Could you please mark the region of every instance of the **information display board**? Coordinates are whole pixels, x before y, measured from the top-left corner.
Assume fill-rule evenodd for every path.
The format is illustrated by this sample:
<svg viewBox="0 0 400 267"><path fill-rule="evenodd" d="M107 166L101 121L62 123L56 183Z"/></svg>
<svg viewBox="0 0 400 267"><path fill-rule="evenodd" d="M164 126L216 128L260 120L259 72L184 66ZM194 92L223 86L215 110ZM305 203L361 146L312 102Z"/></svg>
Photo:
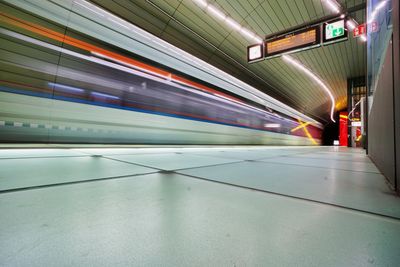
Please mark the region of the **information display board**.
<svg viewBox="0 0 400 267"><path fill-rule="evenodd" d="M285 53L298 51L313 48L319 46L321 42L320 33L320 25L315 26L293 32L284 36L265 41L265 57L267 58L279 55Z"/></svg>
<svg viewBox="0 0 400 267"><path fill-rule="evenodd" d="M328 44L336 42L343 41L348 39L348 31L346 26L345 19L340 19L338 20L326 22L323 23L323 42L324 44Z"/></svg>
<svg viewBox="0 0 400 267"><path fill-rule="evenodd" d="M249 63L250 63L265 59L264 58L264 48L263 44L258 44L254 45L248 46L247 51L247 59Z"/></svg>

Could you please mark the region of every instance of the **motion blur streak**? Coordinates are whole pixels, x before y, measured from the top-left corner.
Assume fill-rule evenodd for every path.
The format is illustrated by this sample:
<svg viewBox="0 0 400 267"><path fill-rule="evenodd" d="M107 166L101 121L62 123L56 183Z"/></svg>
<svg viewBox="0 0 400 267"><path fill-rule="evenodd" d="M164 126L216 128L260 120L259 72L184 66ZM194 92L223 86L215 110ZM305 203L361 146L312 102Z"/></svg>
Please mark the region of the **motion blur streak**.
<svg viewBox="0 0 400 267"><path fill-rule="evenodd" d="M294 66L302 71L319 84L324 90L328 95L331 100L331 106L330 115L331 121L335 122L334 116L335 110L335 99L332 93L328 87L323 80L322 80L314 73L306 67L300 62L296 60L292 57L286 54L281 57L286 61L289 62Z"/></svg>
<svg viewBox="0 0 400 267"><path fill-rule="evenodd" d="M194 77L182 75L172 68L164 68L163 62L154 62L100 40L44 18L13 5L0 2L0 141L53 142L134 143L191 144L260 144L293 145L314 145L320 143L321 129L319 125L305 124L286 114L286 108L279 111L258 104L241 95L202 82ZM297 128L304 131L291 131Z"/></svg>
<svg viewBox="0 0 400 267"><path fill-rule="evenodd" d="M301 127L299 126L301 128L302 128L307 137L308 137L313 144L318 144L317 140L316 142L315 140L308 130L306 126L310 123L303 123L299 120L298 120L301 125Z"/></svg>
<svg viewBox="0 0 400 267"><path fill-rule="evenodd" d="M309 122L303 123L300 121L299 120L300 125L292 129L291 132L294 132L305 127L311 123Z"/></svg>
<svg viewBox="0 0 400 267"><path fill-rule="evenodd" d="M2 29L0 29L0 33L28 42L47 48L57 51L92 62L110 67L116 69L121 70L133 74L156 81L167 84L169 81L160 79L135 70L130 68L126 68L122 66L111 63L107 61L101 60L97 58L87 56L62 48L22 35L17 33ZM110 82L106 80L99 78L92 78L85 76L78 72L71 70L65 71L64 67L60 67L58 71L58 75L64 77L82 81L83 82L91 82L94 84L110 84ZM177 85L174 86L193 93L197 94L201 94L203 96L211 98L218 99L219 101L226 102L225 99L231 102L233 101L235 105L237 105L259 111L259 112L266 113L266 112L261 110L239 102L231 100L231 98L226 98L222 95L212 94L207 94L188 88ZM111 85L113 86L116 89L120 88L120 90L124 90L116 83ZM110 59L110 58L96 53L92 53L105 58ZM30 68L33 70L38 69L38 65ZM48 83L51 85L61 87L53 83ZM123 64L127 66L131 66L129 64L125 63ZM41 72L47 72L44 68Z"/></svg>
<svg viewBox="0 0 400 267"><path fill-rule="evenodd" d="M196 88L232 99L241 102L241 101L228 95L222 93L197 83L193 82L181 77L172 74L149 65L127 57L109 51L87 43L68 36L52 30L45 28L33 23L27 22L12 16L4 14L3 12L0 12L1 21L23 28L44 36L58 41L63 42L90 52L105 56L119 62L123 62L133 67L138 69L164 78L169 79L188 85L192 86Z"/></svg>

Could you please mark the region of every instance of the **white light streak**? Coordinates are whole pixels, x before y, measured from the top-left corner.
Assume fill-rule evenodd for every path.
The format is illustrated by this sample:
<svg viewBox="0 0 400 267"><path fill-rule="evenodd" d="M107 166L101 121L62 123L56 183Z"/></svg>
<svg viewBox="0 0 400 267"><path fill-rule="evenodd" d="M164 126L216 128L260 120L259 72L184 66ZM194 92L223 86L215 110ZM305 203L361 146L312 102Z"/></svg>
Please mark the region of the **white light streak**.
<svg viewBox="0 0 400 267"><path fill-rule="evenodd" d="M352 19L348 19L346 22L346 24L349 30L352 30L355 29L357 26L359 24Z"/></svg>
<svg viewBox="0 0 400 267"><path fill-rule="evenodd" d="M253 37L254 41L255 41L260 44L263 43L263 39L257 36L255 36Z"/></svg>
<svg viewBox="0 0 400 267"><path fill-rule="evenodd" d="M335 13L340 13L341 9L340 5L334 0L325 0L325 2L330 9Z"/></svg>
<svg viewBox="0 0 400 267"><path fill-rule="evenodd" d="M360 99L354 106L353 108L348 115L348 119L350 120L350 117L355 110L357 106L361 103L362 100Z"/></svg>
<svg viewBox="0 0 400 267"><path fill-rule="evenodd" d="M168 79L168 76L162 75L137 66L114 58L108 56L100 53L91 51L91 54L95 55L95 56L110 60L122 65L138 70L139 70L146 73L159 77L166 79Z"/></svg>
<svg viewBox="0 0 400 267"><path fill-rule="evenodd" d="M145 35L146 34L141 33L138 31L134 29L131 29L132 33L133 31L134 33L139 35L145 38L150 40L151 38L150 37Z"/></svg>
<svg viewBox="0 0 400 267"><path fill-rule="evenodd" d="M194 2L202 8L206 9L207 12L218 19L223 21L229 26L233 29L237 31L247 38L258 43L262 43L264 39L260 37L255 33L250 30L243 27L231 17L227 16L220 10L216 7L208 3L207 1L203 0L193 0Z"/></svg>
<svg viewBox="0 0 400 267"><path fill-rule="evenodd" d="M366 34L364 34L360 36L360 40L364 42L368 41L367 40L366 36L364 35Z"/></svg>
<svg viewBox="0 0 400 267"><path fill-rule="evenodd" d="M206 8L208 5L207 1L203 0L193 0L196 4L203 8Z"/></svg>
<svg viewBox="0 0 400 267"><path fill-rule="evenodd" d="M226 15L219 10L215 7L211 5L208 5L207 8L208 11L216 17L221 20L225 20L226 19Z"/></svg>
<svg viewBox="0 0 400 267"><path fill-rule="evenodd" d="M387 0L383 0L385 1L380 2L374 9L371 13L368 20L368 23L372 23L375 19L380 9L381 9L386 5L388 1Z"/></svg>
<svg viewBox="0 0 400 267"><path fill-rule="evenodd" d="M315 74L314 73L292 57L288 55L283 55L282 58L286 61L290 63L297 68L302 71L306 74L316 82L323 88L330 98L331 100L331 106L330 117L333 122L337 122L334 119L335 105L335 101L334 97L332 93L326 84Z"/></svg>
<svg viewBox="0 0 400 267"><path fill-rule="evenodd" d="M74 1L74 3L94 13L103 17L105 16L101 13L81 3L76 1Z"/></svg>
<svg viewBox="0 0 400 267"><path fill-rule="evenodd" d="M231 27L235 30L238 31L240 31L241 27L241 25L231 18L226 18L225 22Z"/></svg>
<svg viewBox="0 0 400 267"><path fill-rule="evenodd" d="M240 32L247 37L251 39L252 39L256 36L255 35L254 33L250 31L245 28L241 28Z"/></svg>
<svg viewBox="0 0 400 267"><path fill-rule="evenodd" d="M282 126L280 124L274 123L266 123L264 126L267 128L279 128Z"/></svg>
<svg viewBox="0 0 400 267"><path fill-rule="evenodd" d="M124 24L117 21L111 18L107 18L108 20L123 27L127 29L128 29L130 28L126 25L124 25Z"/></svg>
<svg viewBox="0 0 400 267"><path fill-rule="evenodd" d="M95 96L108 98L115 99L121 99L118 97L102 93L96 92L91 92L91 94Z"/></svg>
<svg viewBox="0 0 400 267"><path fill-rule="evenodd" d="M49 86L63 89L65 90L79 93L83 93L84 91L84 90L79 88L66 85L56 83L48 82Z"/></svg>

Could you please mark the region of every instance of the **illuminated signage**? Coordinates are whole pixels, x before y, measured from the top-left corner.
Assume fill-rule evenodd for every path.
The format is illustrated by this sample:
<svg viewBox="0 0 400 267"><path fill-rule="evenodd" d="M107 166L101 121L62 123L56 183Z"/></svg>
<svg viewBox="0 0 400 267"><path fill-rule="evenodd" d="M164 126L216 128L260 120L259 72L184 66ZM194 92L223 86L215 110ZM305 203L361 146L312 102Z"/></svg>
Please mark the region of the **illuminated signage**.
<svg viewBox="0 0 400 267"><path fill-rule="evenodd" d="M366 26L365 24L361 24L359 25L355 28L353 30L353 37L358 37L366 33Z"/></svg>
<svg viewBox="0 0 400 267"><path fill-rule="evenodd" d="M320 46L320 27L318 26L308 28L299 30L286 35L281 37L279 37L266 41L265 48L265 54L267 58L289 52L294 52Z"/></svg>
<svg viewBox="0 0 400 267"><path fill-rule="evenodd" d="M263 44L255 44L257 45L252 45L247 48L247 54L248 58L247 58L249 63L258 61L264 59L264 49Z"/></svg>
<svg viewBox="0 0 400 267"><path fill-rule="evenodd" d="M328 44L340 41L347 40L348 34L348 32L346 26L345 19L339 19L341 20L337 20L323 23L323 42L324 44Z"/></svg>
<svg viewBox="0 0 400 267"><path fill-rule="evenodd" d="M377 21L374 21L370 23L370 29L372 30L369 30L373 33L378 31L379 29Z"/></svg>
<svg viewBox="0 0 400 267"><path fill-rule="evenodd" d="M278 33L272 38L267 37L264 44L258 44L247 47L247 59L249 63L271 58L282 55L318 47L332 43L342 41L348 39L348 30L346 26L346 20L338 17L322 23L314 24L301 28L294 29L282 34ZM363 31L364 29L360 27L359 30Z"/></svg>

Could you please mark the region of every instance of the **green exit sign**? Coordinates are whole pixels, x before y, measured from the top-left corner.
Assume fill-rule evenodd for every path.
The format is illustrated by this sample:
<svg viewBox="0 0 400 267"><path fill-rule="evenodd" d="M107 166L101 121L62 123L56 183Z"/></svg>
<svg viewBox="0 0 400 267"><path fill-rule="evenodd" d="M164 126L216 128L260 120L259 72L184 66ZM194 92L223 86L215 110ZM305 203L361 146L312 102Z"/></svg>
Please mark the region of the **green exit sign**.
<svg viewBox="0 0 400 267"><path fill-rule="evenodd" d="M333 21L323 23L323 44L327 44L339 41L346 40L348 35L346 26L345 19L342 19Z"/></svg>
<svg viewBox="0 0 400 267"><path fill-rule="evenodd" d="M344 26L339 24L340 25L330 24L327 27L327 39L331 39L335 37L343 36L344 34Z"/></svg>

